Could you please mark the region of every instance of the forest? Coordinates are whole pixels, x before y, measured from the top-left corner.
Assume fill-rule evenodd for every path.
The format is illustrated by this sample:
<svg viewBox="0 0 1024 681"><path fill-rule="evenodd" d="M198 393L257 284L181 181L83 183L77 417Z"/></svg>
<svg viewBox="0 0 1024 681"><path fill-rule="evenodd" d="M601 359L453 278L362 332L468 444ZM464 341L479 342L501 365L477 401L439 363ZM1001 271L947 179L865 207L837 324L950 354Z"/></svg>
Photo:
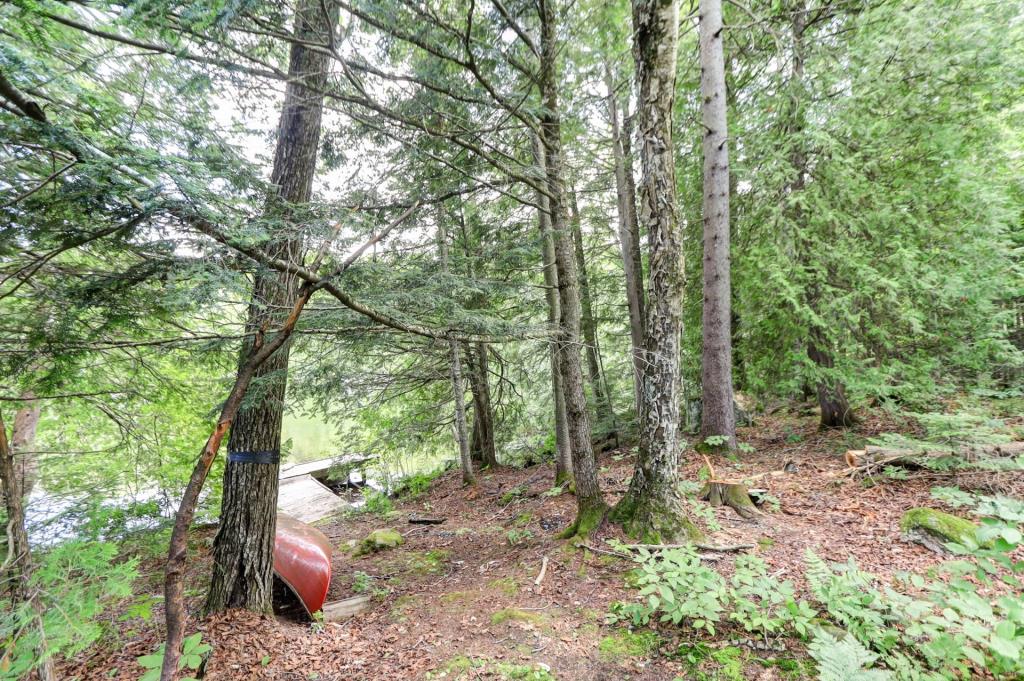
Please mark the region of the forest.
<svg viewBox="0 0 1024 681"><path fill-rule="evenodd" d="M475 679L717 681L922 681L1024 678L1024 1L963 0L0 0L0 522L0 681Z"/></svg>

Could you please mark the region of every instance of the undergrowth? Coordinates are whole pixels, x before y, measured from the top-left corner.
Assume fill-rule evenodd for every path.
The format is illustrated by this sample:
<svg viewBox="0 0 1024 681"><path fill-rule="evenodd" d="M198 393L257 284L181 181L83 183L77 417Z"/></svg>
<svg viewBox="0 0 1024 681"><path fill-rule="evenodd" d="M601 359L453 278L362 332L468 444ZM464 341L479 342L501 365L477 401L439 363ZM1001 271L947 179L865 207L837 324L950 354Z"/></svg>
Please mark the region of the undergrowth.
<svg viewBox="0 0 1024 681"><path fill-rule="evenodd" d="M1012 554L1022 543L1021 525L1024 521L1024 502L1006 497L971 494L950 488L936 488L932 494L949 504L971 508L982 520L975 538L946 547L959 558L944 563L927 577L916 573L899 574L894 584L882 584L874 575L860 570L852 558L845 564L830 564L808 550L805 561L811 600L797 599L792 582L768 574L765 562L754 556L738 556L733 577L728 580L702 562L694 547L655 551L640 549L634 558L640 567L633 572L632 585L639 589L637 602L612 604L608 622L626 621L639 628L656 620L664 625L678 625L713 636L726 621L769 642L788 636L806 641L822 680L841 679L927 681L985 675L1000 678L1024 678L1024 598L1019 574L1024 571L1024 561L1015 560ZM987 590L986 597L979 594L979 584Z"/></svg>

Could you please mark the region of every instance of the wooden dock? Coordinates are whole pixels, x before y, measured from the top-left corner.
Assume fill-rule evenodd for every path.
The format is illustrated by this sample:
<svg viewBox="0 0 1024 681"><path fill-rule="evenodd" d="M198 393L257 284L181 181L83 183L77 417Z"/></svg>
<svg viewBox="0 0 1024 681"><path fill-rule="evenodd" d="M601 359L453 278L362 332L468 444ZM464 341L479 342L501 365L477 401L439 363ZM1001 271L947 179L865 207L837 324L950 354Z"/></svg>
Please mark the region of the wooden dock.
<svg viewBox="0 0 1024 681"><path fill-rule="evenodd" d="M350 504L344 501L314 476L318 475L323 476L333 466L341 464L353 458L352 456L340 456L308 462L282 466L279 477L278 507L280 511L306 523L311 523L350 508Z"/></svg>

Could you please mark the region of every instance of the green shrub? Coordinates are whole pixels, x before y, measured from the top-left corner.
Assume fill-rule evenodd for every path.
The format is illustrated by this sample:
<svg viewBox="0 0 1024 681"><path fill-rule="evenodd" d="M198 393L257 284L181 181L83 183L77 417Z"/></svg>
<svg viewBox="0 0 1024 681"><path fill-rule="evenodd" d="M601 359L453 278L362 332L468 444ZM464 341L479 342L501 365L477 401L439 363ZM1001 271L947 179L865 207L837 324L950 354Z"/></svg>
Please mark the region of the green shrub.
<svg viewBox="0 0 1024 681"><path fill-rule="evenodd" d="M622 606L612 610L611 619L629 618L636 627L648 624L652 616L661 613L660 621L680 624L686 621L693 629L704 630L713 635L725 609L726 587L723 578L715 571L702 565L695 549L690 547L654 552L641 548L635 560L641 565L634 581L639 586L642 603Z"/></svg>
<svg viewBox="0 0 1024 681"><path fill-rule="evenodd" d="M386 515L394 511L394 505L391 499L386 493L367 487L362 490L364 502L361 510L364 512L382 516Z"/></svg>
<svg viewBox="0 0 1024 681"><path fill-rule="evenodd" d="M48 656L68 658L82 651L98 639L105 631L99 616L112 603L130 596L132 583L137 576L137 559L115 563L118 547L109 543L89 541L76 541L62 544L49 551L38 554L38 562L29 587L37 593L42 605L42 625ZM0 639L3 643L3 665L0 669L0 680L24 678L42 662L37 653L40 646L40 632L35 613L27 603L15 604L3 597L0 601Z"/></svg>

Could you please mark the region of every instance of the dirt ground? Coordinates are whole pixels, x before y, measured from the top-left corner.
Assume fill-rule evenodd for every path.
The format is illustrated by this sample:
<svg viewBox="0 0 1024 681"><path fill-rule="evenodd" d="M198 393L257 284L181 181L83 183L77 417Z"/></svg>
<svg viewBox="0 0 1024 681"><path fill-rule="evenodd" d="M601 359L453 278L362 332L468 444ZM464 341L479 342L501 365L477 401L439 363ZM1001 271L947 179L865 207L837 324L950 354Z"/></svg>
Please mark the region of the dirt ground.
<svg viewBox="0 0 1024 681"><path fill-rule="evenodd" d="M367 592L374 596L371 610L342 623L313 623L285 614L273 620L239 611L189 623L214 649L204 669L205 679L260 679L346 681L361 679L556 679L568 681L627 679L804 679L811 669L798 643L783 641L788 649L767 652L744 648L745 635L723 624L714 640L697 640L689 631L666 627L647 635L604 623L611 603L635 598L623 579L632 563L568 545L556 537L574 518L574 497L545 495L553 485L553 466L546 464L522 469L503 468L482 474L477 490L463 489L457 471L443 475L421 498L396 501L396 511L387 518L366 514L334 518L320 526L336 548L329 601ZM755 483L774 498L768 513L751 523L725 507L712 510L720 528L708 538L717 545L750 543L779 579L790 579L802 590L803 557L808 549L833 562L854 558L862 568L885 578L900 570L924 570L940 560L923 547L901 541L898 522L906 508L938 504L929 498L929 480L891 481L871 486L838 475L846 466L842 454L878 432L907 429L876 414L851 432L821 432L812 415L779 414L760 418L755 427L742 429L738 439L755 447L733 461L718 456L711 460L718 477L742 477L781 469L791 461L795 472L764 476ZM134 658L152 652L160 641L162 612L155 608L151 622L111 617L121 635L89 650L61 669L61 679L138 679L143 671ZM600 479L610 505L625 491L633 466L633 451L623 448L600 456ZM196 612L209 574L210 530L196 532L192 552L190 602ZM405 537L404 545L364 557L352 557L346 545L383 526L395 528ZM681 476L695 482L705 459L690 451ZM155 561L143 581L152 594L160 594L159 564ZM596 548L621 533L606 524L588 543ZM444 524L429 526L408 524L409 515L445 517ZM724 553L715 566L728 573L734 556ZM549 560L542 583L536 584L545 557Z"/></svg>

